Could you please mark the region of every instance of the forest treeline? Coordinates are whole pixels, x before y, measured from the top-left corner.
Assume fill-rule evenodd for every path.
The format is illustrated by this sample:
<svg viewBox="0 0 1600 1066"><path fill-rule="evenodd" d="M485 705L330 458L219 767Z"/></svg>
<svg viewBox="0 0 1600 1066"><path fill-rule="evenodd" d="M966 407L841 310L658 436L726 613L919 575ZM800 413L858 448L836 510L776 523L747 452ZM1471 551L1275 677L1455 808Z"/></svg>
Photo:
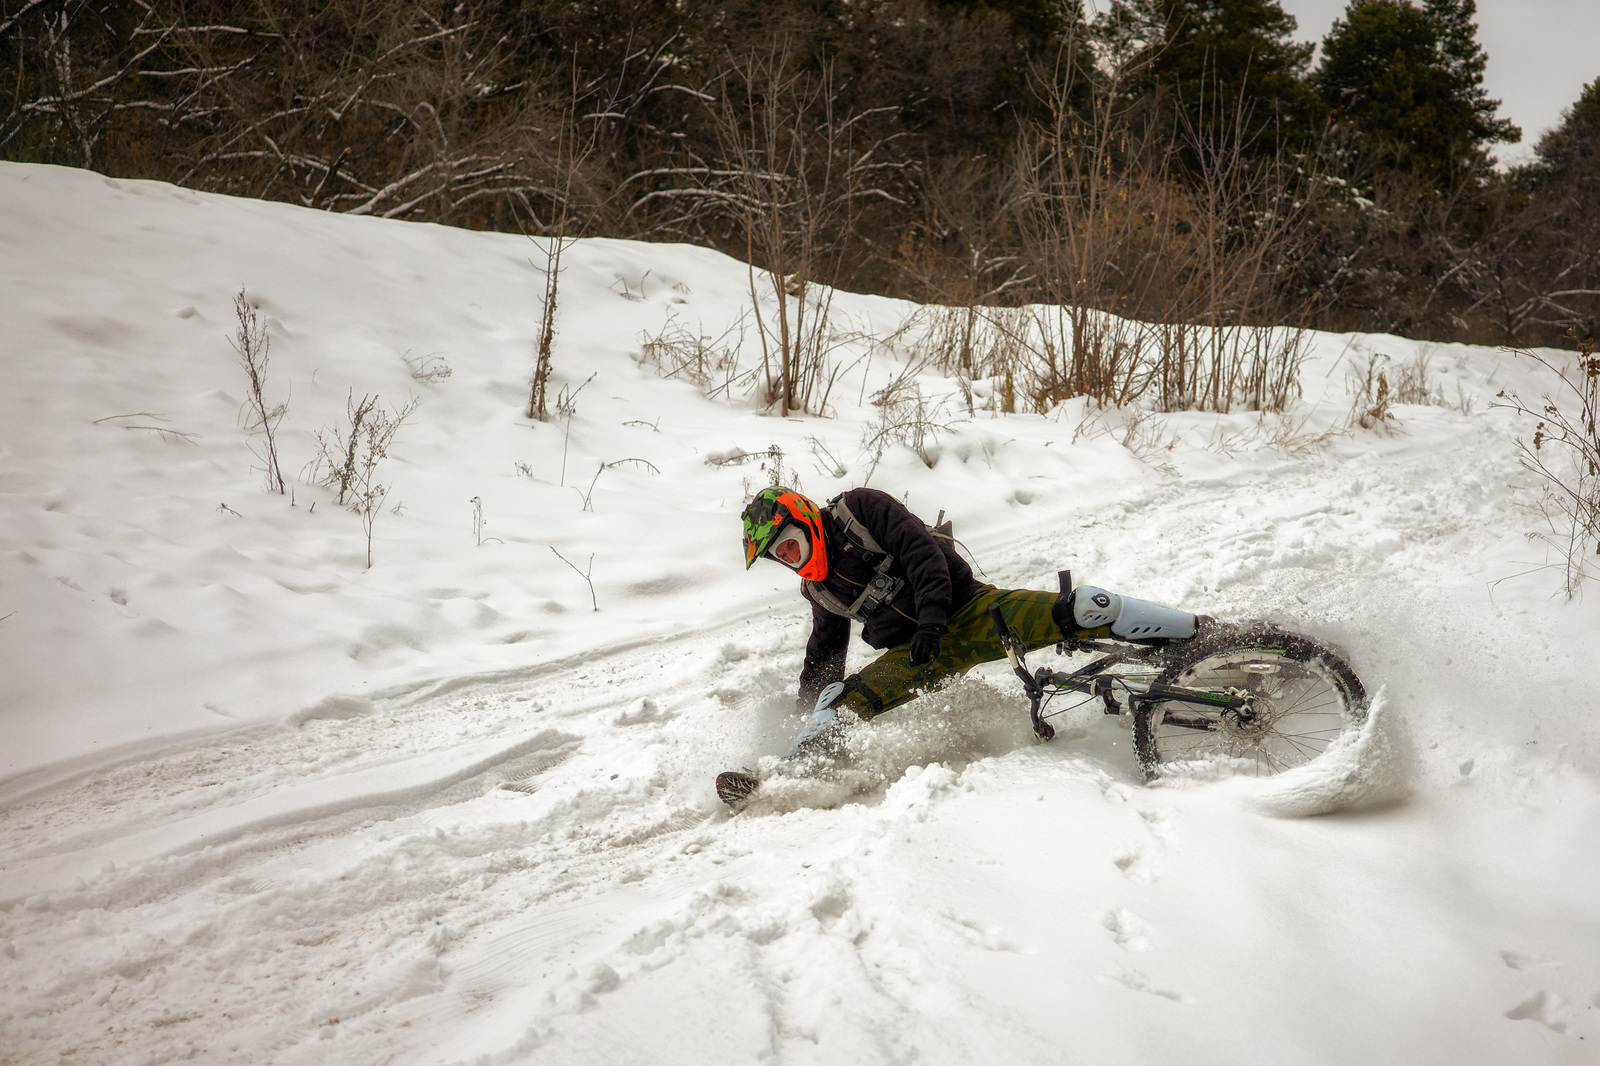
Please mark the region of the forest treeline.
<svg viewBox="0 0 1600 1066"><path fill-rule="evenodd" d="M1520 135L1485 95L1473 0L1352 0L1314 57L1275 0L1117 0L1091 16L1074 0L142 0L3 0L0 4L0 155L332 210L513 232L612 236L709 245L799 280L965 306L1046 302L1098 308L1153 322L1279 323L1508 344L1567 343L1564 334L1593 335L1600 312L1600 79L1589 85L1524 166L1497 172L1489 149Z"/></svg>

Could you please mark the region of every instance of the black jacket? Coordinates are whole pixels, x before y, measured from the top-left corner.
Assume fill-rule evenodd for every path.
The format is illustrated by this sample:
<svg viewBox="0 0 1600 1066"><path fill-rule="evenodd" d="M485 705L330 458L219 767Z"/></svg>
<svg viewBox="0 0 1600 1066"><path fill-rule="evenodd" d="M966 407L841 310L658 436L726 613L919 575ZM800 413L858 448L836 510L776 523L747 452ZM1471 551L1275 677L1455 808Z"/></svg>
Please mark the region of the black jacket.
<svg viewBox="0 0 1600 1066"><path fill-rule="evenodd" d="M881 649L908 641L920 623L945 624L949 615L967 601L979 586L965 560L958 555L952 542L930 535L924 523L893 497L876 489L858 488L843 494L847 507L884 550L895 558L889 574L907 581L897 598L881 607L864 622L862 637L869 646ZM800 679L800 699L809 703L825 685L843 678L851 620L826 610L812 594L808 581L802 591L812 603L813 626ZM821 515L829 572L821 584L846 604L854 601L874 572L865 560L845 550L846 537L826 508Z"/></svg>

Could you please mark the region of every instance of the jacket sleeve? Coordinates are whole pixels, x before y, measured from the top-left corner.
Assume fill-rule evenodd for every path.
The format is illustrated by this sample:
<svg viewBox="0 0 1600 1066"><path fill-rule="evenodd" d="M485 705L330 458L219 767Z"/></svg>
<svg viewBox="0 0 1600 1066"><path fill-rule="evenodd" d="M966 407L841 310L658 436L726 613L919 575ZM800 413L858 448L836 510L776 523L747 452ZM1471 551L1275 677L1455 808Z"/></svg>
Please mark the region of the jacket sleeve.
<svg viewBox="0 0 1600 1066"><path fill-rule="evenodd" d="M831 613L812 601L813 625L799 682L799 699L807 709L814 702L824 687L843 678L851 624L848 619Z"/></svg>
<svg viewBox="0 0 1600 1066"><path fill-rule="evenodd" d="M912 590L918 623L946 625L954 594L949 565L941 548L928 532L924 523L893 497L876 489L860 488L848 492L846 501L851 510L884 549L894 555L898 564L904 571Z"/></svg>

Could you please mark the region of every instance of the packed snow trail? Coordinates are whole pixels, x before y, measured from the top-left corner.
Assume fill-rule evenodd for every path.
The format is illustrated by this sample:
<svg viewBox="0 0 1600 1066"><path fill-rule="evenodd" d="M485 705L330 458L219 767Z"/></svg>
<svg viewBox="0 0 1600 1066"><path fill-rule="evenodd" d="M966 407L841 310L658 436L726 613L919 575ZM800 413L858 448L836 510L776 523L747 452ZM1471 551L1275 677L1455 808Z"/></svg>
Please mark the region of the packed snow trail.
<svg viewBox="0 0 1600 1066"><path fill-rule="evenodd" d="M1193 791L1139 788L1121 723L1090 714L1048 746L1029 745L1024 711L1002 676L967 683L885 730L887 794L865 806L727 819L709 794L705 768L782 738L750 728L779 715L742 694L786 689L799 649L746 620L719 631L433 693L330 703L294 721L128 763L6 809L15 863L7 866L10 937L34 967L9 1019L29 1051L51 1050L79 1061L117 1061L131 1046L159 1062L195 1052L208 1061L519 1061L774 1056L783 1061L1061 1061L1089 1051L1111 1062L1182 1053L1203 1061L1346 1061L1358 1054L1466 1061L1584 1061L1550 1054L1538 1032L1592 1035L1583 982L1598 976L1567 922L1593 912L1583 887L1596 872L1590 838L1549 836L1540 808L1570 807L1563 822L1580 830L1600 814L1592 778L1569 768L1511 798L1504 780L1431 789L1372 814L1278 824L1247 814L1273 781ZM1210 489L1131 509L1126 522L1153 526L1218 505ZM1280 472L1258 507L1293 512L1326 487ZM1301 547L1336 558L1367 545L1321 526ZM1483 744L1419 726L1422 744ZM1426 598L1426 589L1402 583L1393 595ZM1376 620L1380 638L1406 620Z"/></svg>
<svg viewBox="0 0 1600 1066"><path fill-rule="evenodd" d="M561 385L587 388L567 425L518 422L537 310L525 241L314 213L50 168L0 166L0 305L15 388L0 396L0 616L6 688L0 711L0 1063L623 1063L627 1062L1586 1063L1600 1037L1600 741L1594 603L1564 602L1529 531L1536 488L1515 461L1513 424L1486 404L1507 382L1537 396L1539 377L1496 351L1427 348L1456 406L1403 406L1380 432L1345 429L1347 364L1371 351L1404 360L1426 347L1391 337L1315 337L1298 434L1250 414L1161 416L1144 442L1085 405L955 424L929 454L857 458L871 393L905 362L867 343L831 419L770 419L634 365L639 336L675 313L726 325L746 298L744 267L695 248L583 241L563 282ZM731 817L710 790L713 773L780 751L799 721L791 702L808 620L787 574L738 566L737 517L746 481L771 472L704 460L778 444L818 497L867 476L929 514L945 507L992 582L1049 589L1062 566L1100 585L1228 618L1268 618L1341 646L1375 695L1368 729L1321 761L1283 777L1141 784L1124 724L1087 705L1060 718L1054 743L1033 744L1021 695L1001 664L884 717L864 732L858 792L803 786ZM291 407L292 450L341 410L348 388L424 396L423 418L396 450L393 485L408 507L383 517L374 568L364 572L355 521L304 482L291 502L261 494L238 411L225 312L240 283L265 301ZM841 293L837 303L866 334L897 321L905 306ZM158 415L184 438L103 421L132 411ZM454 376L424 381L407 361L438 351ZM592 566L600 609L551 547ZM473 495L491 518L481 545L467 520Z"/></svg>

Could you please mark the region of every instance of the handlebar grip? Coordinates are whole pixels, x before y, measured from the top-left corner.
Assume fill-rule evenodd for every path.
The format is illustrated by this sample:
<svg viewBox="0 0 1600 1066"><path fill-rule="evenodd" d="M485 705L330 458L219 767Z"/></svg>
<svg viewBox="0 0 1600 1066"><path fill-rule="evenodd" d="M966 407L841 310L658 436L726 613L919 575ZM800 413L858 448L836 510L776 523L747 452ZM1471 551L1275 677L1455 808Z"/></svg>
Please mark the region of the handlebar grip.
<svg viewBox="0 0 1600 1066"><path fill-rule="evenodd" d="M994 626L997 633L1003 641L1009 636L1009 629L999 604L990 604L987 612Z"/></svg>

